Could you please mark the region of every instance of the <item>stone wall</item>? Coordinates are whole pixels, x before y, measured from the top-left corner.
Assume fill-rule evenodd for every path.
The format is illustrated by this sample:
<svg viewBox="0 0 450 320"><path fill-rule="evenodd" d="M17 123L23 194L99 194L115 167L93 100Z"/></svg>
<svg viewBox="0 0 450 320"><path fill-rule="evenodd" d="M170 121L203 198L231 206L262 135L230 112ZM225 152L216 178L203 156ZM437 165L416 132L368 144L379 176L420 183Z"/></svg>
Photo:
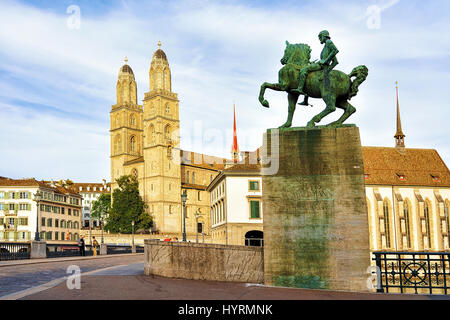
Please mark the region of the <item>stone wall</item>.
<svg viewBox="0 0 450 320"><path fill-rule="evenodd" d="M145 240L145 266L144 270L146 275L152 275L197 280L223 281L234 282L259 283L264 283L264 272L263 251L263 247L231 246L210 244L175 242L166 242L155 240Z"/></svg>

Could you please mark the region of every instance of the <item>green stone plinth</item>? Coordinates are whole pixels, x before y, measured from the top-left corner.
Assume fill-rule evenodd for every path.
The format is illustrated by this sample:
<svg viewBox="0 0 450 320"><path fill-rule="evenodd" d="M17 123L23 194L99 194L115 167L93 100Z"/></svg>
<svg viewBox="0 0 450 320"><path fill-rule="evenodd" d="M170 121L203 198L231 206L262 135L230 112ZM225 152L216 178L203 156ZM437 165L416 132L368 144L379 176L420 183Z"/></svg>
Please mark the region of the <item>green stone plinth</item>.
<svg viewBox="0 0 450 320"><path fill-rule="evenodd" d="M265 248L264 253L265 284L269 285L305 288L356 291L368 291L367 280L369 276L366 272L370 264L370 256L368 222L364 181L364 171L359 130L355 125L342 128L294 128L286 130L268 130L264 137L264 148L268 154L263 156L262 180L263 188L264 241ZM279 160L278 172L271 172L276 165Z"/></svg>

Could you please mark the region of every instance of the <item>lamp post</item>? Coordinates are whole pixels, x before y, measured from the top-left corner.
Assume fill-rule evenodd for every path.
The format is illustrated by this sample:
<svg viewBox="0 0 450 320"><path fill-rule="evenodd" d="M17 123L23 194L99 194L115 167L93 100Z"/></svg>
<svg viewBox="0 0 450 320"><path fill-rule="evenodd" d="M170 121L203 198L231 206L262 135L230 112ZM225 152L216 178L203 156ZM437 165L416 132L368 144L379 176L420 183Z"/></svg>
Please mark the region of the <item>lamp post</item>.
<svg viewBox="0 0 450 320"><path fill-rule="evenodd" d="M196 243L198 243L198 221L199 215L198 210L195 214L196 222Z"/></svg>
<svg viewBox="0 0 450 320"><path fill-rule="evenodd" d="M132 227L132 247L134 247L134 228L135 222L134 219L131 223Z"/></svg>
<svg viewBox="0 0 450 320"><path fill-rule="evenodd" d="M100 221L101 231L101 244L104 244L103 229L103 216L101 213L100 219L99 223Z"/></svg>
<svg viewBox="0 0 450 320"><path fill-rule="evenodd" d="M34 201L36 201L37 207L37 211L36 228L35 237L35 241L40 241L39 232L39 202L41 201L42 197L42 192L38 190L37 191L34 195Z"/></svg>
<svg viewBox="0 0 450 320"><path fill-rule="evenodd" d="M187 197L186 190L183 190L183 192L181 195L181 199L183 210L183 241L186 242L186 206Z"/></svg>
<svg viewBox="0 0 450 320"><path fill-rule="evenodd" d="M92 223L92 201L90 201L90 205L89 218L89 234L91 249L92 247L92 225L91 227Z"/></svg>

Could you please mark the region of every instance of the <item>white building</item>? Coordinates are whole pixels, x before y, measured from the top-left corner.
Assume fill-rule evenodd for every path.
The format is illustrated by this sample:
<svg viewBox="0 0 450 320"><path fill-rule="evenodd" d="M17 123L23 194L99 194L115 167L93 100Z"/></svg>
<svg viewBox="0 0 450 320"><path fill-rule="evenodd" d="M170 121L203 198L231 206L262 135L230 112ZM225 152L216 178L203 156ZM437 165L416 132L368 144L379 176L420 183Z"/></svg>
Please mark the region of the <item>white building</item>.
<svg viewBox="0 0 450 320"><path fill-rule="evenodd" d="M49 243L74 242L78 240L81 221L81 196L72 189L33 179L23 179L19 180L0 178L0 241L9 242L25 242L34 239L36 234L36 224L39 223L38 228L40 235L40 239ZM34 196L39 189L43 197L39 203L39 211L34 200Z"/></svg>
<svg viewBox="0 0 450 320"><path fill-rule="evenodd" d="M93 203L99 198L101 194L106 193L111 193L111 188L110 183L107 183L104 179L103 183L75 183L74 188L80 193L83 198L82 203L82 227L87 228L91 227L96 228L100 226L98 219L91 219L91 214Z"/></svg>
<svg viewBox="0 0 450 320"><path fill-rule="evenodd" d="M212 181L206 190L210 193L211 201L211 226L212 242L215 243L233 245L254 245L258 246L263 244L263 212L261 198L262 200L262 180L260 176L260 165L242 164L237 164L229 168L225 169Z"/></svg>

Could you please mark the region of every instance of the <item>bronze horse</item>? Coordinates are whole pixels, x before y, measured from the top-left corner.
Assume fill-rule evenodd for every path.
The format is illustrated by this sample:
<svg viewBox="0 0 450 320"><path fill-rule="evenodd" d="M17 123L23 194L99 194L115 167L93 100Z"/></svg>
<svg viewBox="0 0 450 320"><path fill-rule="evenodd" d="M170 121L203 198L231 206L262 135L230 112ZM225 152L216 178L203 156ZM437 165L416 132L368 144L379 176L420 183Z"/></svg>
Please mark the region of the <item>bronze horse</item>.
<svg viewBox="0 0 450 320"><path fill-rule="evenodd" d="M340 127L356 110L348 101L357 94L360 84L364 82L368 75L368 68L362 65L357 67L348 75L341 71L333 70L330 72L326 70L311 72L308 76L305 84L304 91L309 97L316 98L322 98L326 104L326 108L308 122L307 127L313 128L318 123L326 116L333 112L338 108L344 109L344 114L336 121L327 125L331 127ZM300 69L310 63L311 53L311 48L306 44L291 44L286 40L286 48L281 62L284 66L279 72L279 83L273 84L265 82L261 87L259 98L260 103L265 107L269 108L269 102L263 98L267 88L278 91L286 91L288 94L288 101L289 105L287 122L279 128L288 128L292 126L292 121L299 95L291 90L298 88L299 81Z"/></svg>

